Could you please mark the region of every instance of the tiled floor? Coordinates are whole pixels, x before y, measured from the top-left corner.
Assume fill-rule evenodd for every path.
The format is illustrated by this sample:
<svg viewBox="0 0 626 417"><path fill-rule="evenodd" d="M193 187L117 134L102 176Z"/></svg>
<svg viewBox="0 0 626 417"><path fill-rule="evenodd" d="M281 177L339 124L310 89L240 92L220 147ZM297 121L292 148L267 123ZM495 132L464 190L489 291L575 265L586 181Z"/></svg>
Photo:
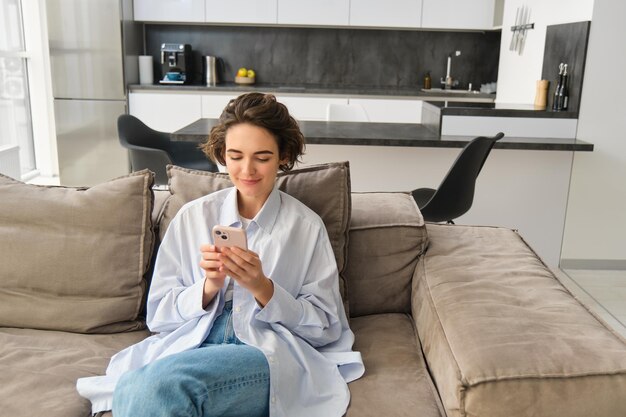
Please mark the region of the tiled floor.
<svg viewBox="0 0 626 417"><path fill-rule="evenodd" d="M568 269L561 271L557 271L557 274L565 286L591 308L601 317L621 334L626 337L626 270L589 270Z"/></svg>

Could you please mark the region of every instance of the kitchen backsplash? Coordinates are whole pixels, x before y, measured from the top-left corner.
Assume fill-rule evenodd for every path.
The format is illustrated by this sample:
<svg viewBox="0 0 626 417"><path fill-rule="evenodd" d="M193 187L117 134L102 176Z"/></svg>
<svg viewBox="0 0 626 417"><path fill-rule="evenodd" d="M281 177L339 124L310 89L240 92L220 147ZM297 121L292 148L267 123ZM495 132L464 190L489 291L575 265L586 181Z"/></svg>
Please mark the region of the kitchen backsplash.
<svg viewBox="0 0 626 417"><path fill-rule="evenodd" d="M187 43L192 46L193 54L194 83L202 84L202 55L212 55L221 58L223 65L219 72L220 81L233 82L236 71L241 67L255 68L258 82L288 85L304 84L326 86L422 87L425 72L430 72L432 79L432 87L440 87L439 79L445 76L448 55L452 54L451 73L453 78L459 80L459 88L466 89L471 82L475 90L482 84L497 80L501 33L499 31L479 32L463 32L351 29L206 26L145 24L146 52L158 60L161 43ZM455 56L455 51L461 51L461 56Z"/></svg>

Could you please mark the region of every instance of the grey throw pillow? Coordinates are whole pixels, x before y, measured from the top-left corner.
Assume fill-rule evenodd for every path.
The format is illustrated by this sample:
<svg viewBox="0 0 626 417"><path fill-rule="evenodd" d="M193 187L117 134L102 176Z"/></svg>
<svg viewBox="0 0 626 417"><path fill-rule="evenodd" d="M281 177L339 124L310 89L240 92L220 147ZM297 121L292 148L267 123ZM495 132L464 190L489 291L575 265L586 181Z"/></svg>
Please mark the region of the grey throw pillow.
<svg viewBox="0 0 626 417"><path fill-rule="evenodd" d="M112 333L143 328L143 320L139 317L146 288L144 275L147 271L154 243L151 218L153 173L145 170L88 188L53 187L30 185L0 175L0 288L0 327L15 327L87 333Z"/></svg>
<svg viewBox="0 0 626 417"><path fill-rule="evenodd" d="M345 268L347 255L348 233L351 209L351 195L349 165L348 161L309 166L278 174L277 183L279 189L296 198L315 212L322 218L327 229L340 274L340 289L345 302L347 298L343 272ZM171 196L166 203L159 224L159 232L162 239L170 222L183 205L188 202L224 188L231 187L232 183L226 173L214 173L203 171L192 170L176 166L169 165L167 169Z"/></svg>

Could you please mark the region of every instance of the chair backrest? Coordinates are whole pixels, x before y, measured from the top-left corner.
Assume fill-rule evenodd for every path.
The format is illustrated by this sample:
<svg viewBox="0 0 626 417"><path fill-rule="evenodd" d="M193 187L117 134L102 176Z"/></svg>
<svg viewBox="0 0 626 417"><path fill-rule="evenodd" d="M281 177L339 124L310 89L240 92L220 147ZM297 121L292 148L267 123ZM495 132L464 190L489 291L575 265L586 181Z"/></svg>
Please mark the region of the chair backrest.
<svg viewBox="0 0 626 417"><path fill-rule="evenodd" d="M466 145L458 156L432 197L421 210L424 216L435 222L452 220L466 213L472 207L476 180L495 142L505 135L501 132L493 137L477 137Z"/></svg>
<svg viewBox="0 0 626 417"><path fill-rule="evenodd" d="M127 144L155 149L159 149L167 151L169 146L170 140L168 133L157 131L152 129L136 117L128 114L118 116L118 132L120 140L123 146Z"/></svg>
<svg viewBox="0 0 626 417"><path fill-rule="evenodd" d="M347 104L349 105L330 103L327 107L327 121L361 122L360 121L366 122L370 120L369 119L367 114L362 106L357 104Z"/></svg>
<svg viewBox="0 0 626 417"><path fill-rule="evenodd" d="M167 151L169 147L169 134L151 129L137 118L131 115L122 115L118 117L118 135L120 143L125 148L129 149L132 171L136 171L144 169L149 169L155 173L155 183L161 185L168 183L166 168L167 164L171 164L172 161Z"/></svg>

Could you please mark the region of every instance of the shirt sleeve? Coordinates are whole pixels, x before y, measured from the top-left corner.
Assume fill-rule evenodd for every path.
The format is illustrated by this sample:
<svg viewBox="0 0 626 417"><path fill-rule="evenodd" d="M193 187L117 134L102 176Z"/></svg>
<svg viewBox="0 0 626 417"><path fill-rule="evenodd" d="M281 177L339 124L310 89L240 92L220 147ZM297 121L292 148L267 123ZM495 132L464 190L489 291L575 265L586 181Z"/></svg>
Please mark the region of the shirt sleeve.
<svg viewBox="0 0 626 417"><path fill-rule="evenodd" d="M204 279L194 280L193 261L194 255L186 252L191 250L187 242L183 242L184 231L181 225L180 218L176 217L169 226L159 249L157 257L147 303L147 324L150 330L156 332L173 331L184 323L207 313L202 307L202 301L204 285Z"/></svg>
<svg viewBox="0 0 626 417"><path fill-rule="evenodd" d="M301 260L306 270L303 284L297 296L294 296L274 281L274 294L268 303L255 315L256 319L266 322L273 326L280 325L285 327L315 347L321 347L338 340L347 324L338 286L338 272L335 259L332 250L325 228L322 227L315 243L310 260Z"/></svg>

